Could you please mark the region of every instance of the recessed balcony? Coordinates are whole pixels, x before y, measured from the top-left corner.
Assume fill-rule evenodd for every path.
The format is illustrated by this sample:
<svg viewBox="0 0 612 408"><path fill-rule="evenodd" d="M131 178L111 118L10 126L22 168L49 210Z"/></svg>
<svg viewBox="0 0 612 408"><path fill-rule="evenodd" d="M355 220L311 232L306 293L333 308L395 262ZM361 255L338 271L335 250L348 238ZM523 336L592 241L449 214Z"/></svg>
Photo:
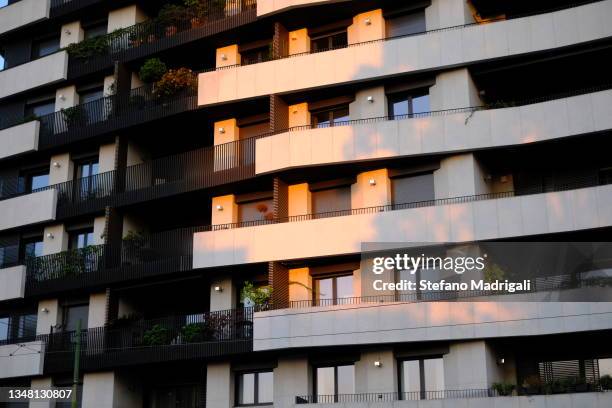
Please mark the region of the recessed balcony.
<svg viewBox="0 0 612 408"><path fill-rule="evenodd" d="M612 28L600 17L611 13L612 1L607 0L545 14L486 24L457 27L411 36L354 44L346 48L295 56L252 65L228 67L200 74L198 104L205 106L233 101L320 87L352 83L374 78L381 78L407 73L468 64L473 62L541 51L603 39L612 35Z"/></svg>
<svg viewBox="0 0 612 408"><path fill-rule="evenodd" d="M52 84L67 79L68 67L68 55L65 51L61 51L27 63L10 68L0 72L0 99L39 87Z"/></svg>
<svg viewBox="0 0 612 408"><path fill-rule="evenodd" d="M50 10L50 0L21 0L0 8L0 35L7 33L14 30L37 22L49 18Z"/></svg>

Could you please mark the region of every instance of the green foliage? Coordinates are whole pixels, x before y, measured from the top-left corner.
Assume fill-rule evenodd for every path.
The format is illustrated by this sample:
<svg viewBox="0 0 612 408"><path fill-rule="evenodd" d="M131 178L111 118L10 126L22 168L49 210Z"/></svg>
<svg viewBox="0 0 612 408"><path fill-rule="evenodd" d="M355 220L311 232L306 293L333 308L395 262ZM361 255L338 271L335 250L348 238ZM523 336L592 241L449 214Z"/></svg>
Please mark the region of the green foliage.
<svg viewBox="0 0 612 408"><path fill-rule="evenodd" d="M170 97L185 89L197 89L197 77L193 71L187 68L179 68L177 69L171 69L162 76L160 80L155 83L154 95L157 97Z"/></svg>
<svg viewBox="0 0 612 408"><path fill-rule="evenodd" d="M66 49L69 55L74 58L83 59L98 55L103 55L108 53L109 49L109 45L108 38L106 35L96 37L92 38L76 43L70 44Z"/></svg>
<svg viewBox="0 0 612 408"><path fill-rule="evenodd" d="M85 111L81 105L76 105L76 106L68 108L61 109L62 115L67 126L70 127L82 125L86 123L87 116Z"/></svg>
<svg viewBox="0 0 612 408"><path fill-rule="evenodd" d="M146 83L151 83L159 81L166 74L167 70L166 64L162 62L159 58L151 58L144 63L139 72L139 76L142 81Z"/></svg>
<svg viewBox="0 0 612 408"><path fill-rule="evenodd" d="M241 298L243 302L247 299L250 299L257 306L262 306L268 304L272 294L272 287L268 286L259 287L255 287L252 282L245 282L244 286L241 292Z"/></svg>
<svg viewBox="0 0 612 408"><path fill-rule="evenodd" d="M185 326L181 329L181 337L184 343L193 343L200 342L204 341L204 332L202 324L198 323L192 323Z"/></svg>
<svg viewBox="0 0 612 408"><path fill-rule="evenodd" d="M612 390L612 376L611 376L607 374L600 377L600 385L603 390Z"/></svg>
<svg viewBox="0 0 612 408"><path fill-rule="evenodd" d="M489 283L491 283L504 280L505 276L505 271L497 264L486 265L486 267L484 270L484 280Z"/></svg>
<svg viewBox="0 0 612 408"><path fill-rule="evenodd" d="M182 6L174 4L165 4L159 12L157 20L161 23L167 25L176 24L185 18L186 14L186 9Z"/></svg>
<svg viewBox="0 0 612 408"><path fill-rule="evenodd" d="M497 392L498 395L503 396L508 396L512 395L513 392L516 387L514 384L506 383L493 383L492 385L492 389Z"/></svg>
<svg viewBox="0 0 612 408"><path fill-rule="evenodd" d="M169 329L159 324L156 324L150 329L144 332L143 339L143 344L149 346L167 345L171 343L171 338Z"/></svg>

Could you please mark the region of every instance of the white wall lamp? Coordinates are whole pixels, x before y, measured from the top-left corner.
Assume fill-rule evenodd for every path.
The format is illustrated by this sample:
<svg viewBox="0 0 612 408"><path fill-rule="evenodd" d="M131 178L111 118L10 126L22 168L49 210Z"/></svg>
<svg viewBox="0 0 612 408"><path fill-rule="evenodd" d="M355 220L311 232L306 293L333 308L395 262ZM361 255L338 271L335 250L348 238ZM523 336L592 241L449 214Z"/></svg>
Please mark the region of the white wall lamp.
<svg viewBox="0 0 612 408"><path fill-rule="evenodd" d="M58 97L60 100L65 101L66 99L65 95L64 94L60 94Z"/></svg>
<svg viewBox="0 0 612 408"><path fill-rule="evenodd" d="M374 179L369 179L369 185L374 186L376 185L376 180Z"/></svg>
<svg viewBox="0 0 612 408"><path fill-rule="evenodd" d="M370 18L366 18L364 21L366 26L367 25L368 26L372 24L372 22Z"/></svg>
<svg viewBox="0 0 612 408"><path fill-rule="evenodd" d="M221 54L221 60L226 61L227 61L228 58L226 54Z"/></svg>
<svg viewBox="0 0 612 408"><path fill-rule="evenodd" d="M373 103L374 102L374 98L373 96L369 96L368 95L367 100L369 103Z"/></svg>
<svg viewBox="0 0 612 408"><path fill-rule="evenodd" d="M49 309L45 307L44 307L39 310L43 313L49 313Z"/></svg>
<svg viewBox="0 0 612 408"><path fill-rule="evenodd" d="M217 205L216 207L217 211L221 211L223 210L223 206L221 205Z"/></svg>
<svg viewBox="0 0 612 408"><path fill-rule="evenodd" d="M220 134L224 134L226 132L225 129L226 128L220 127L218 130Z"/></svg>
<svg viewBox="0 0 612 408"><path fill-rule="evenodd" d="M374 364L375 367L380 368L384 365L383 364L381 361L375 361Z"/></svg>
<svg viewBox="0 0 612 408"><path fill-rule="evenodd" d="M54 239L54 237L53 233L50 232L46 234L47 238L52 239Z"/></svg>
<svg viewBox="0 0 612 408"><path fill-rule="evenodd" d="M52 164L54 168L60 168L61 166L62 165L58 162L56 161L55 160Z"/></svg>
<svg viewBox="0 0 612 408"><path fill-rule="evenodd" d="M223 292L223 288L220 286L215 286L214 289L214 291L219 293L222 292Z"/></svg>
<svg viewBox="0 0 612 408"><path fill-rule="evenodd" d="M68 29L67 29L63 32L67 35L70 36L72 34L70 30Z"/></svg>

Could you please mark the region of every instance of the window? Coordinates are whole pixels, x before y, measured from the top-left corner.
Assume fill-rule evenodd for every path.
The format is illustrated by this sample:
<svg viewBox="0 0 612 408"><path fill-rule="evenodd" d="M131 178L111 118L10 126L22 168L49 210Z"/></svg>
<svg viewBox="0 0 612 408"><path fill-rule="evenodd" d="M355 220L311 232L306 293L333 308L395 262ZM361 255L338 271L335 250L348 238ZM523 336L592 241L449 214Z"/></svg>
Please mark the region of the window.
<svg viewBox="0 0 612 408"><path fill-rule="evenodd" d="M351 190L350 186L342 186L340 187L332 188L315 191L313 191L311 195L312 203L312 209L315 214L319 214L331 212L351 210Z"/></svg>
<svg viewBox="0 0 612 408"><path fill-rule="evenodd" d="M67 304L63 306L63 329L66 331L75 331L79 320L81 321L81 325L82 331L88 327L88 303L84 302L82 303L73 303Z"/></svg>
<svg viewBox="0 0 612 408"><path fill-rule="evenodd" d="M50 38L41 39L33 41L32 45L31 58L33 60L52 54L59 50L60 46L60 37L52 37Z"/></svg>
<svg viewBox="0 0 612 408"><path fill-rule="evenodd" d="M318 36L311 38L311 48L313 52L318 52L327 50L332 49L346 47L348 44L348 38L347 31L343 30Z"/></svg>
<svg viewBox="0 0 612 408"><path fill-rule="evenodd" d="M43 256L43 236L37 237L28 238L23 240L21 248L22 248L21 259L30 259L36 257Z"/></svg>
<svg viewBox="0 0 612 408"><path fill-rule="evenodd" d="M389 108L388 106L389 116L392 118L417 114L431 111L430 110L430 105L428 89L422 89L409 92L405 92L388 95L388 100Z"/></svg>
<svg viewBox="0 0 612 408"><path fill-rule="evenodd" d="M49 114L53 114L55 111L55 99L49 99L43 101L32 103L28 103L25 107L25 118L34 117L39 118Z"/></svg>
<svg viewBox="0 0 612 408"><path fill-rule="evenodd" d="M238 214L240 223L241 222L258 221L262 220L271 219L273 216L273 201L270 197L270 199L264 199L240 203L238 209L239 214Z"/></svg>
<svg viewBox="0 0 612 408"><path fill-rule="evenodd" d="M236 381L236 397L237 405L243 406L246 405L252 405L273 404L273 371L259 371L257 372L247 372L237 374Z"/></svg>
<svg viewBox="0 0 612 408"><path fill-rule="evenodd" d="M392 179L392 199L394 204L403 204L424 201L434 200L435 198L433 173L426 173L422 174L412 175L401 177L396 177Z"/></svg>
<svg viewBox="0 0 612 408"><path fill-rule="evenodd" d="M89 124L106 119L106 114L105 106L99 105L105 101L101 101L97 103L92 103L104 97L104 91L103 86L79 92L79 106L83 111L84 116ZM101 112L105 115L100 116Z"/></svg>
<svg viewBox="0 0 612 408"><path fill-rule="evenodd" d="M75 163L75 178L81 181L74 184L77 189L77 195L83 199L87 199L96 193L97 181L97 177L93 177L99 173L99 164L97 158L91 158Z"/></svg>
<svg viewBox="0 0 612 408"><path fill-rule="evenodd" d="M0 316L0 342L5 341L9 341L36 336L37 314L26 314L28 313L11 316Z"/></svg>
<svg viewBox="0 0 612 408"><path fill-rule="evenodd" d="M77 249L84 248L91 245L94 245L94 239L93 228L88 228L82 230L71 232L69 236L69 249Z"/></svg>
<svg viewBox="0 0 612 408"><path fill-rule="evenodd" d="M445 388L444 381L443 357L437 357L431 358L407 360L401 361L400 367L400 398L407 400L425 399L436 398L443 398L443 392Z"/></svg>
<svg viewBox="0 0 612 408"><path fill-rule="evenodd" d="M404 36L418 33L422 33L426 31L425 11L423 10L414 12L390 16L385 22L387 33L387 37L393 37Z"/></svg>
<svg viewBox="0 0 612 408"><path fill-rule="evenodd" d="M335 305L339 304L350 303L350 298L354 297L353 281L354 281L352 272L349 274L318 278L314 279L314 300L316 305Z"/></svg>
<svg viewBox="0 0 612 408"><path fill-rule="evenodd" d="M153 391L153 404L150 405L151 408L198 408L198 389L196 385L186 384L188 385L181 385L161 387Z"/></svg>
<svg viewBox="0 0 612 408"><path fill-rule="evenodd" d="M315 373L315 393L318 403L325 403L342 402L342 396L348 394L355 394L355 381L354 364L348 365L326 366L316 368Z"/></svg>
<svg viewBox="0 0 612 408"><path fill-rule="evenodd" d="M109 22L106 21L99 23L84 28L84 38L85 40L101 36L107 34L107 29L108 23Z"/></svg>
<svg viewBox="0 0 612 408"><path fill-rule="evenodd" d="M241 52L240 56L241 58L241 65L246 65L258 63L267 61L271 59L271 45L266 45L256 48L255 48Z"/></svg>
<svg viewBox="0 0 612 408"><path fill-rule="evenodd" d="M29 193L34 192L49 186L49 172L48 168L44 168L46 169L35 170L24 172L20 177L20 191L25 193Z"/></svg>
<svg viewBox="0 0 612 408"><path fill-rule="evenodd" d="M349 109L348 105L345 105L337 107L316 111L311 112L311 118L313 127L328 127L336 125L349 121Z"/></svg>

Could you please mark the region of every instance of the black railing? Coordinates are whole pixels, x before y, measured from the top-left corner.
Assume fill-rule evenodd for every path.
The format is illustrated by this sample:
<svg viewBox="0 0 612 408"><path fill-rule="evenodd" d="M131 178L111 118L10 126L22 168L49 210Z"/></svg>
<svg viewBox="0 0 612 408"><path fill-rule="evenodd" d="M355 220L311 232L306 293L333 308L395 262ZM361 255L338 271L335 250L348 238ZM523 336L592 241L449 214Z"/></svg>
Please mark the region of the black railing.
<svg viewBox="0 0 612 408"><path fill-rule="evenodd" d="M74 52L70 59L68 77L73 78L103 69L110 68L115 60L128 61L136 59L180 45L201 39L252 22L256 20L256 0L204 0L198 8L187 8L170 16L160 17L125 28L117 30L102 37L89 40L96 41L98 53L90 55L79 55Z"/></svg>
<svg viewBox="0 0 612 408"><path fill-rule="evenodd" d="M206 358L252 352L253 326L253 309L234 309L199 314L167 317L149 320L137 320L119 319L104 327L91 328L81 332L81 364L83 369L88 370L147 363ZM48 335L38 336L45 344L45 373L65 372L72 370L77 334L73 331L55 331Z"/></svg>

